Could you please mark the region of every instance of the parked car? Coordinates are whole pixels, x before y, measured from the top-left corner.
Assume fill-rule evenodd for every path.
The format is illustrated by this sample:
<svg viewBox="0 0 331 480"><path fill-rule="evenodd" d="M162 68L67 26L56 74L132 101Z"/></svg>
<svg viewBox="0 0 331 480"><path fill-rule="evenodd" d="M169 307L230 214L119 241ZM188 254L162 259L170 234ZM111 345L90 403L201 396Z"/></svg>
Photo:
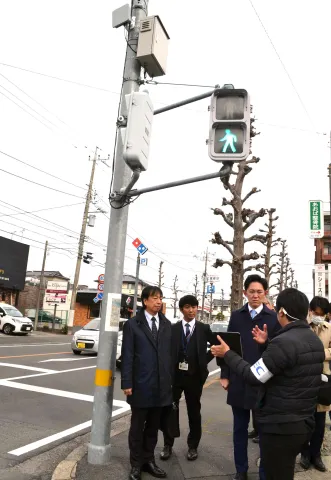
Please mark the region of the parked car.
<svg viewBox="0 0 331 480"><path fill-rule="evenodd" d="M0 330L4 333L8 335L14 333L21 333L26 335L33 330L33 325L32 321L28 318L23 316L21 312L13 306L5 303L0 303Z"/></svg>
<svg viewBox="0 0 331 480"><path fill-rule="evenodd" d="M84 353L98 353L99 340L100 324L101 319L99 318L95 318L89 322L80 330L75 333L72 338L71 346L72 350L75 355L79 355L83 352ZM122 338L123 334L122 332L124 323L128 319L124 319L120 318L120 330L118 334L118 340L116 358L116 364L119 369L121 365L121 356Z"/></svg>
<svg viewBox="0 0 331 480"><path fill-rule="evenodd" d="M55 324L61 324L66 322L65 320L60 317L56 316L49 312L44 310L39 310L38 317L38 322L47 323L53 323L53 318ZM30 318L33 322L35 318L35 314L31 315L29 311L28 312L28 318Z"/></svg>

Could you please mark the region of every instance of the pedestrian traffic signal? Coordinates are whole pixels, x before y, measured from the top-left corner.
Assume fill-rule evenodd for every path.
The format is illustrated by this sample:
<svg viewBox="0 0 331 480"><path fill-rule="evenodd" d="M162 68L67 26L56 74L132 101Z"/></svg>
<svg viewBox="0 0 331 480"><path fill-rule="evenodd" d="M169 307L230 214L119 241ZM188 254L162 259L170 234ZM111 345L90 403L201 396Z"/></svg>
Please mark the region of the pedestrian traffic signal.
<svg viewBox="0 0 331 480"><path fill-rule="evenodd" d="M215 90L211 98L210 115L210 127L208 145L209 143L209 155L211 159L217 162L230 161L241 161L246 159L249 155L250 143L250 105L249 96L246 90L242 89L235 89L223 88Z"/></svg>

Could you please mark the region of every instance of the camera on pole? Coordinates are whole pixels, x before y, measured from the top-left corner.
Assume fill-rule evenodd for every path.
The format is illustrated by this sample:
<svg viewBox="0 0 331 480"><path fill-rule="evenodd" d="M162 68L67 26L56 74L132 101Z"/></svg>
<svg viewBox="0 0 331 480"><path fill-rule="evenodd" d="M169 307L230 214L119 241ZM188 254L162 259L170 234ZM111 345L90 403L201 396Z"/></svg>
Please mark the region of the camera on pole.
<svg viewBox="0 0 331 480"><path fill-rule="evenodd" d="M243 89L228 88L224 88L216 89L211 98L210 113L210 124L208 144L209 146L209 155L211 159L217 162L231 161L236 162L245 160L249 156L250 144L250 99L247 91Z"/></svg>

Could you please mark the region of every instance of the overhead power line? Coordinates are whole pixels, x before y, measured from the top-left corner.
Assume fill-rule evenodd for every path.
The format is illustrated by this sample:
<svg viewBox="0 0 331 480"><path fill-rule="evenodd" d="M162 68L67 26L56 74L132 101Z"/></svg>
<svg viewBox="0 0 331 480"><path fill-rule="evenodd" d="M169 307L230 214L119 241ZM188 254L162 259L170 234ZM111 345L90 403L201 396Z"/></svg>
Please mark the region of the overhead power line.
<svg viewBox="0 0 331 480"><path fill-rule="evenodd" d="M0 150L0 154L4 155L27 166L31 168L47 175L58 180L59 180L72 186L74 186L85 191L87 191L87 189L66 180L50 173L24 161L17 158Z"/></svg>
<svg viewBox="0 0 331 480"><path fill-rule="evenodd" d="M248 0L257 17L270 43L289 80L307 116L310 122L314 128L315 130L315 125L297 89L292 78L285 65L280 55L277 50L275 45L272 40L258 12L254 5L252 0Z"/></svg>
<svg viewBox="0 0 331 480"><path fill-rule="evenodd" d="M0 168L0 172L1 171L15 177L20 179L34 184L50 190L70 196L78 198L85 198L83 197L66 192L47 186L26 178L20 176L13 173Z"/></svg>

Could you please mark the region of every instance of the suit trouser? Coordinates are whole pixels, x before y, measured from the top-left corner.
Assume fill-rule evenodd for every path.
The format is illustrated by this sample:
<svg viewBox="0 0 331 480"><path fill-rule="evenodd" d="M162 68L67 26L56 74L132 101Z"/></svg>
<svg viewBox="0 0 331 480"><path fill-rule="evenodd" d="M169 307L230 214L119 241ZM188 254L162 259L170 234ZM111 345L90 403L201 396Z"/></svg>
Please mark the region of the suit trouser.
<svg viewBox="0 0 331 480"><path fill-rule="evenodd" d="M260 433L261 464L263 465L266 480L293 480L294 476L296 456L298 455L310 434L291 435L279 435L264 433Z"/></svg>
<svg viewBox="0 0 331 480"><path fill-rule="evenodd" d="M203 385L201 383L200 377L188 376L184 376L180 385L174 385L173 390L173 401L178 405L182 394L184 392L187 407L187 411L189 423L189 433L187 439L187 443L189 448L197 449L200 442L202 433L201 418L201 398ZM164 434L164 444L172 447L174 443L174 438L170 437L165 427L163 434Z"/></svg>
<svg viewBox="0 0 331 480"><path fill-rule="evenodd" d="M129 435L130 462L132 467L140 467L146 463L154 460L154 451L157 443L161 412L161 408L157 407L153 408L141 408L131 407L132 414Z"/></svg>
<svg viewBox="0 0 331 480"><path fill-rule="evenodd" d="M315 412L315 427L310 439L304 446L301 452L302 455L311 459L315 459L321 455L321 450L323 442L325 430L326 416L326 412Z"/></svg>
<svg viewBox="0 0 331 480"><path fill-rule="evenodd" d="M236 470L239 473L244 473L248 471L248 428L250 420L250 410L242 409L243 408L232 407L233 413L233 433L234 455ZM264 471L262 466L260 463L259 475L260 473L260 480L265 480Z"/></svg>

